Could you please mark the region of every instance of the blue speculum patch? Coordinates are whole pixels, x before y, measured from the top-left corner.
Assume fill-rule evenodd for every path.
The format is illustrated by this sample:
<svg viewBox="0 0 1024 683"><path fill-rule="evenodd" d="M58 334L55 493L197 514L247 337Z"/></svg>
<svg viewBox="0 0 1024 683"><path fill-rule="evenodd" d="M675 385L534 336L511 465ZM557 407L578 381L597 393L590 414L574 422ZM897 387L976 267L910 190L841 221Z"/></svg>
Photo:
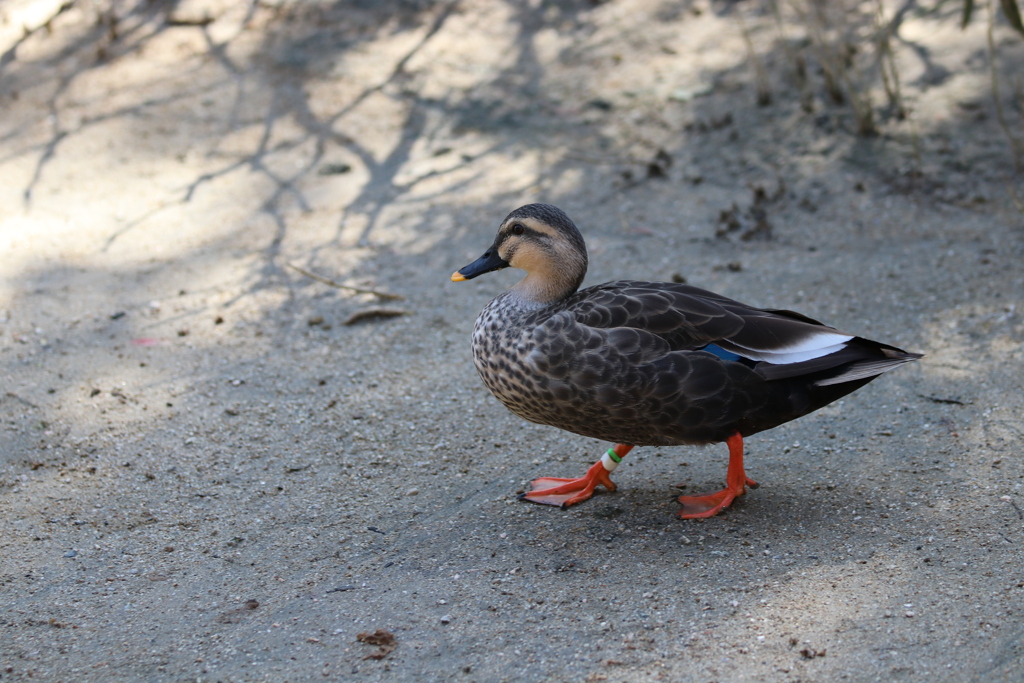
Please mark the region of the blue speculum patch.
<svg viewBox="0 0 1024 683"><path fill-rule="evenodd" d="M727 351L714 344L709 344L701 349L702 350L708 352L726 361L739 361L742 357L737 354Z"/></svg>

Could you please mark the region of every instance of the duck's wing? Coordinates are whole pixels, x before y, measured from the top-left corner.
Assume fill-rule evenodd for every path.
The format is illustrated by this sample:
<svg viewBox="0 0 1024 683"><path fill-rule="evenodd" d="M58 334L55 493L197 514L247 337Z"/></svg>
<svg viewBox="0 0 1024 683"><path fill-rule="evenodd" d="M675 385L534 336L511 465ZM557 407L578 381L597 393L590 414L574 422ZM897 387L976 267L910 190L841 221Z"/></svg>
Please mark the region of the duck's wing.
<svg viewBox="0 0 1024 683"><path fill-rule="evenodd" d="M624 328L636 331L638 338L634 348L646 349L647 353L706 350L726 360L743 360L767 381L809 375L815 384L823 386L873 377L919 357L891 346L846 334L806 316L787 310L759 309L711 292L684 284L618 281L583 290L566 301L566 311L577 326L605 330Z"/></svg>
<svg viewBox="0 0 1024 683"><path fill-rule="evenodd" d="M730 353L750 360L789 364L810 360L836 351L853 337L804 316L790 312L759 309L692 286L670 283L619 281L583 290L567 302L567 310L579 325L600 329L631 328L652 334L664 340L673 351L696 350L712 344Z"/></svg>
<svg viewBox="0 0 1024 683"><path fill-rule="evenodd" d="M672 351L695 350L715 341L729 338L742 332L744 325L743 317L722 304L739 304L723 297L691 287L651 282L617 281L582 290L571 297L564 304L565 310L578 325L595 329L629 328L653 335L662 340Z"/></svg>

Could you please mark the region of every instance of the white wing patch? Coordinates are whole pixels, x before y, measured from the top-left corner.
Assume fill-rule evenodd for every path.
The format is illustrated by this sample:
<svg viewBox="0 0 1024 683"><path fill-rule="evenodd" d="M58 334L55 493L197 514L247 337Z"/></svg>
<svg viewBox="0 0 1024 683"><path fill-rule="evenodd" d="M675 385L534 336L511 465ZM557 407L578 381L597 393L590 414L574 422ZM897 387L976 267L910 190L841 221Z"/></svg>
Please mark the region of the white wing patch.
<svg viewBox="0 0 1024 683"><path fill-rule="evenodd" d="M872 361L865 361L854 364L843 373L833 377L814 382L815 386L826 386L843 383L876 376L893 369L903 364L916 360L916 356L896 359L887 359Z"/></svg>
<svg viewBox="0 0 1024 683"><path fill-rule="evenodd" d="M788 346L769 349L751 349L739 345L732 341L730 345L738 354L755 361L762 361L778 365L792 364L815 359L840 351L854 336L830 332L818 332L801 340L797 343Z"/></svg>

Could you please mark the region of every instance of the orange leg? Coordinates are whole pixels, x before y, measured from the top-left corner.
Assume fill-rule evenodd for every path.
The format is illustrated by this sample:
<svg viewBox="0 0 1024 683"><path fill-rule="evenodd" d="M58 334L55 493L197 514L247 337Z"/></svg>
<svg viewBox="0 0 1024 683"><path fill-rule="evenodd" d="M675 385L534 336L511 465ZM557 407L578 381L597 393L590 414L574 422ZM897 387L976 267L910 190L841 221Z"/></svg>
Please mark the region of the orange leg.
<svg viewBox="0 0 1024 683"><path fill-rule="evenodd" d="M683 519L711 517L729 506L737 496L743 495L746 487L755 488L759 485L745 475L743 460L743 443L742 436L737 432L726 440L730 456L727 474L727 487L721 491L695 496L680 496L677 501L683 505L677 516Z"/></svg>
<svg viewBox="0 0 1024 683"><path fill-rule="evenodd" d="M520 495L520 499L542 504L558 506L564 508L584 501L590 498L598 484L602 485L609 491L615 491L616 487L609 476L621 460L634 446L617 444L603 458L591 466L583 477L575 479L557 478L539 478L532 481L530 491Z"/></svg>

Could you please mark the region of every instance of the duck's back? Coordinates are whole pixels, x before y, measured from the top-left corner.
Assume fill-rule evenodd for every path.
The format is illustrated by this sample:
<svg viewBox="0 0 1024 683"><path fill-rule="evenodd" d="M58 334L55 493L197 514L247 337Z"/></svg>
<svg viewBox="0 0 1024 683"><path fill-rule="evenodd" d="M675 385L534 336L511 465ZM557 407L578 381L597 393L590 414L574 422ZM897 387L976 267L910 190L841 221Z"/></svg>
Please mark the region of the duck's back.
<svg viewBox="0 0 1024 683"><path fill-rule="evenodd" d="M509 291L492 301L479 316L473 336L474 362L486 386L511 411L528 420L604 440L635 445L665 445L721 441L737 431L746 436L773 427L806 414L853 391L885 371L917 357L889 346L847 335L796 313L755 308L698 288L682 284L620 281L583 289L550 306L530 307Z"/></svg>

